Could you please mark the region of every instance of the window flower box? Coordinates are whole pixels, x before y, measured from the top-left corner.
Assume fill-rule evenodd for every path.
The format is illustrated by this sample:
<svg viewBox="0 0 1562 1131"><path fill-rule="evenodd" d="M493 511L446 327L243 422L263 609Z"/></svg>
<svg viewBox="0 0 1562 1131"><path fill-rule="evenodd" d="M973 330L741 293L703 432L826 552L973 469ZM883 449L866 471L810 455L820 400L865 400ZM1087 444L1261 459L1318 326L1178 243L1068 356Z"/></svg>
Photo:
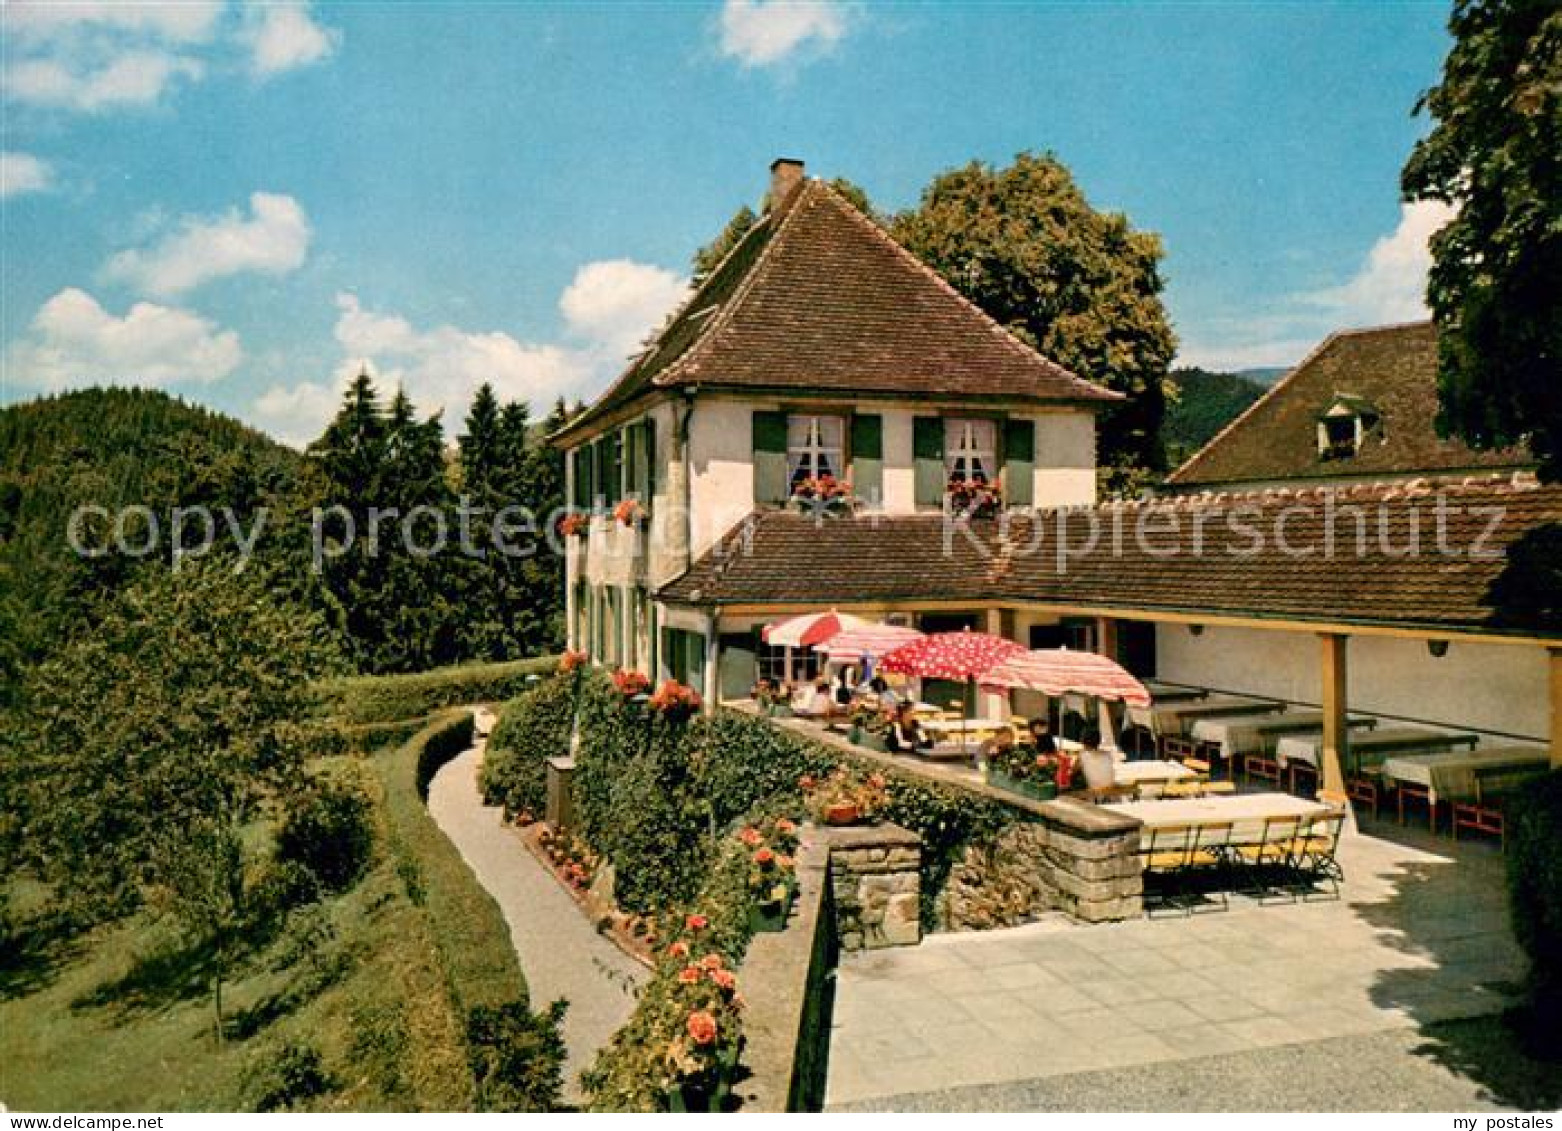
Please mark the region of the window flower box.
<svg viewBox="0 0 1562 1131"><path fill-rule="evenodd" d="M955 478L949 479L945 496L947 509L954 517L977 518L995 517L1003 508L1002 494L998 486L979 478Z"/></svg>
<svg viewBox="0 0 1562 1131"><path fill-rule="evenodd" d="M793 486L790 501L794 508L805 513L828 516L840 516L848 514L855 508L850 483L827 474L798 480Z"/></svg>

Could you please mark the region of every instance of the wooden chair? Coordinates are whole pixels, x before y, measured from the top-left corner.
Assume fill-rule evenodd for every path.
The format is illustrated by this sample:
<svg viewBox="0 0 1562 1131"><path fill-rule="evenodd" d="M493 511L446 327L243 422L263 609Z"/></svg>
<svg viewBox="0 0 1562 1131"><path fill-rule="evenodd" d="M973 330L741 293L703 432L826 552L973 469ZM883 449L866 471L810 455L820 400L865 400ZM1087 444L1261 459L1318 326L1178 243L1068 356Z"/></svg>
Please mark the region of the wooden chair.
<svg viewBox="0 0 1562 1131"><path fill-rule="evenodd" d="M1278 789L1280 785L1283 771L1278 761L1264 753L1247 754L1242 760L1244 776L1249 780L1257 778L1274 784Z"/></svg>
<svg viewBox="0 0 1562 1131"><path fill-rule="evenodd" d="M1190 914L1199 906L1229 910L1228 884L1224 881L1230 866L1230 842L1234 826L1231 821L1198 826L1190 846L1186 868L1190 881L1197 886L1202 879L1214 880L1214 885L1208 889L1214 900L1205 899L1206 892L1201 890L1194 893L1200 897L1196 904L1190 900L1188 908Z"/></svg>
<svg viewBox="0 0 1562 1131"><path fill-rule="evenodd" d="M1296 877L1298 892L1304 900L1310 895L1317 893L1320 884L1328 883L1329 887L1328 897L1339 899L1343 871L1337 861L1337 852L1346 817L1346 811L1332 808L1329 813L1308 819L1301 828L1299 835L1293 845L1291 865Z"/></svg>
<svg viewBox="0 0 1562 1131"><path fill-rule="evenodd" d="M1169 825L1151 828L1141 847L1140 854L1144 884L1144 899L1146 914L1153 915L1154 911L1169 908L1185 910L1185 894L1177 890L1177 884L1185 875L1197 843L1197 828L1190 825Z"/></svg>
<svg viewBox="0 0 1562 1131"><path fill-rule="evenodd" d="M1273 817L1265 819L1259 841L1251 844L1233 845L1229 854L1233 861L1244 866L1246 882L1242 888L1262 903L1266 897L1278 894L1293 897L1293 888L1287 883L1301 824L1299 817Z"/></svg>
<svg viewBox="0 0 1562 1131"><path fill-rule="evenodd" d="M1346 778L1346 793L1350 801L1361 804L1370 805L1373 817L1376 818L1386 789L1381 780L1373 776L1357 775Z"/></svg>
<svg viewBox="0 0 1562 1131"><path fill-rule="evenodd" d="M1193 771L1202 787L1202 795L1228 795L1236 792L1235 772L1230 772L1226 781L1213 781L1211 774L1211 762L1199 757L1184 757L1181 762L1185 767Z"/></svg>
<svg viewBox="0 0 1562 1131"><path fill-rule="evenodd" d="M1287 788L1289 792L1301 796L1315 789L1321 780L1321 776L1317 768L1309 764L1296 761L1292 761L1287 765L1288 779ZM1300 779L1309 779L1304 782Z"/></svg>

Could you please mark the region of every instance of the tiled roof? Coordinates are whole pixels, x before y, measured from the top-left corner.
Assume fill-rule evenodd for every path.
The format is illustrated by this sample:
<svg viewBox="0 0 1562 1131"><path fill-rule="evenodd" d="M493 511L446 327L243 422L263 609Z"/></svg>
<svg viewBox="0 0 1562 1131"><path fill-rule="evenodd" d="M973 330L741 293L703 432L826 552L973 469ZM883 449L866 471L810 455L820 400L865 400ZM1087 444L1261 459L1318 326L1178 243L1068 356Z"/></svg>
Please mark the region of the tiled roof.
<svg viewBox="0 0 1562 1131"><path fill-rule="evenodd" d="M1331 478L1381 478L1386 476L1529 466L1535 462L1526 452L1513 450L1478 452L1457 440L1437 437L1434 423L1438 412L1436 332L1430 322L1340 332L1328 338L1301 364L1167 478L1170 488ZM1321 459L1316 436L1316 419L1338 399L1371 405L1381 415L1381 426L1352 458Z"/></svg>
<svg viewBox="0 0 1562 1131"><path fill-rule="evenodd" d="M786 511L758 512L660 594L669 601L707 605L775 603L817 606L893 600L1025 601L1077 607L1169 612L1562 637L1562 599L1557 582L1558 543L1562 540L1562 486L1539 486L1528 476L1491 477L1438 484L1425 480L1385 485L1186 496L1080 510L1027 513L948 527L940 515L815 519ZM1365 537L1357 545L1358 512L1366 517ZM1070 553L1060 561L1060 521ZM1331 516L1335 540L1332 554L1325 547ZM1420 552L1407 554L1417 529Z"/></svg>
<svg viewBox="0 0 1562 1131"><path fill-rule="evenodd" d="M1110 402L1121 396L1083 379L1047 359L994 322L823 181L808 180L752 228L642 356L636 359L604 396L560 435L568 435L651 389L689 385L713 388L1041 401Z"/></svg>

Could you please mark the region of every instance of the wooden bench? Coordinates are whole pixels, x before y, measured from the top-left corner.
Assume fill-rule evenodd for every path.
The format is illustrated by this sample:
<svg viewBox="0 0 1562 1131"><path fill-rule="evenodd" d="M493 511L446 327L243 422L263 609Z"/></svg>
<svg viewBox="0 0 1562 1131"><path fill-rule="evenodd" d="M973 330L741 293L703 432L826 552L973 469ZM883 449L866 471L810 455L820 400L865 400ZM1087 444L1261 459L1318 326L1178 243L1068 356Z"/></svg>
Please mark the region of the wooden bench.
<svg viewBox="0 0 1562 1131"><path fill-rule="evenodd" d="M1538 767L1475 769L1475 791L1473 799L1457 800L1452 803L1452 835L1457 840L1460 829L1499 836L1504 850L1506 845L1506 828L1505 809L1510 800L1549 772L1546 768Z"/></svg>

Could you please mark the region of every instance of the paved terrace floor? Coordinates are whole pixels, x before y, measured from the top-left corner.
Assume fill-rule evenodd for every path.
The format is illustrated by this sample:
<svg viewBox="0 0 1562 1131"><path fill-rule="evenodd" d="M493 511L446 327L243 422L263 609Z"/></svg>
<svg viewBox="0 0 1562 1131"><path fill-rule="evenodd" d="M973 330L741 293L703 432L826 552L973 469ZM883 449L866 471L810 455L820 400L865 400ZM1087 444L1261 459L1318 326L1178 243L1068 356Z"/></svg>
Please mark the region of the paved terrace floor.
<svg viewBox="0 0 1562 1131"><path fill-rule="evenodd" d="M1347 881L1340 901L1259 905L1234 898L1230 911L1081 927L1060 919L1008 930L932 936L922 946L844 957L839 974L827 1098L832 1109L1033 1110L1469 1110L1498 1105L1512 1094L1485 1086L1493 1073L1470 1069L1471 1050L1448 1047L1437 1035L1451 1019L1487 1017L1503 1009L1525 966L1507 928L1501 854L1492 848L1392 830L1393 840L1353 834L1340 847Z"/></svg>

